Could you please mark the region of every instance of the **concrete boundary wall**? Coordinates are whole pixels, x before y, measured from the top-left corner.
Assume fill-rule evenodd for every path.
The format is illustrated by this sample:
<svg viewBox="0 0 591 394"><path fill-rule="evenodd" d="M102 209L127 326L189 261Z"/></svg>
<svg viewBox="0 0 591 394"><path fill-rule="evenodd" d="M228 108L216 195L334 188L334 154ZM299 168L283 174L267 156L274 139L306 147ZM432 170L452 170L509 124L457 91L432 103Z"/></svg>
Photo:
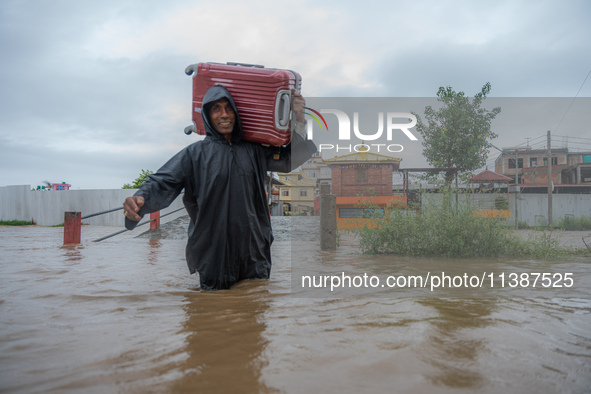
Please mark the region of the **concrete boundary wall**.
<svg viewBox="0 0 591 394"><path fill-rule="evenodd" d="M591 218L591 194L552 194L552 209L553 225L559 220L568 216L574 218L587 217ZM519 194L518 199L518 222L526 222L528 226L548 225L548 198L547 194ZM510 194L509 200L512 212L512 217L514 217L515 194Z"/></svg>
<svg viewBox="0 0 591 394"><path fill-rule="evenodd" d="M591 217L591 194L552 194L552 209L553 223L568 216L574 218L587 217ZM523 222L530 226L548 225L548 199L547 194L526 194L520 193L518 196L517 209L518 207L518 222ZM506 220L508 225L515 225L515 193L508 193L508 200L511 212L511 218ZM442 195L437 193L425 193L422 197L422 202L439 204L442 199ZM460 195L458 200L462 201L466 196Z"/></svg>
<svg viewBox="0 0 591 394"><path fill-rule="evenodd" d="M64 211L82 211L82 216L122 206L124 200L135 193L137 189L107 189L85 190L51 191L32 191L30 185L0 186L0 220L33 220L36 224L47 226L61 224L64 220ZM591 217L591 194L553 194L553 221L570 216L576 218L584 216ZM531 226L547 224L547 194L520 194L518 202L518 220ZM106 214L83 220L83 223L94 225L115 226L124 227L124 218L121 211ZM162 210L161 214L183 207L181 195L167 208ZM508 222L514 224L515 195L511 193L508 198L512 215ZM182 210L164 218L163 223L187 214L185 210ZM437 201L442 197L438 194L426 193L422 202L430 200Z"/></svg>
<svg viewBox="0 0 591 394"><path fill-rule="evenodd" d="M0 220L17 220L34 221L37 225L49 226L64 223L64 211L81 211L82 216L122 206L124 200L135 193L138 189L108 189L53 191L32 191L30 185L0 186ZM124 217L121 210L82 220L84 224L124 227ZM182 207L182 194L167 208L161 211L161 215ZM185 209L163 218L162 223L187 214Z"/></svg>

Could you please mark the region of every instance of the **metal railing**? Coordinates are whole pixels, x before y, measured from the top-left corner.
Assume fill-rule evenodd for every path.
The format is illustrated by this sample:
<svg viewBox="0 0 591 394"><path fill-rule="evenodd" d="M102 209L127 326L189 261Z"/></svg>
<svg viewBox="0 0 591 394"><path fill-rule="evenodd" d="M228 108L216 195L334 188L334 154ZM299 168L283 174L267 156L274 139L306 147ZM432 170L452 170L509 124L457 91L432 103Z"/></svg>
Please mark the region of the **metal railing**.
<svg viewBox="0 0 591 394"><path fill-rule="evenodd" d="M64 245L69 244L79 244L81 240L81 220L117 211L123 209L123 207L119 207L82 216L80 212L65 212L64 219ZM150 229L154 229L160 227L160 219L184 209L186 209L182 207L160 216L160 211L155 212L150 214L150 218L151 219L139 222L136 227L138 227L150 223ZM101 241L129 231L128 229L124 229L91 241L93 242L99 242Z"/></svg>
<svg viewBox="0 0 591 394"><path fill-rule="evenodd" d="M123 229L123 230L118 231L109 235L102 237L92 241L93 242L99 242L101 241L112 237L123 233L129 231L131 231L127 229ZM141 222L136 225L136 228L143 225L156 221L158 219L150 217L152 218L151 219ZM159 218L162 218L177 212L186 208L182 207L170 212L163 215L160 215ZM105 211L105 213L111 212L114 210L109 210L111 211ZM118 208L115 210L121 209L123 208Z"/></svg>

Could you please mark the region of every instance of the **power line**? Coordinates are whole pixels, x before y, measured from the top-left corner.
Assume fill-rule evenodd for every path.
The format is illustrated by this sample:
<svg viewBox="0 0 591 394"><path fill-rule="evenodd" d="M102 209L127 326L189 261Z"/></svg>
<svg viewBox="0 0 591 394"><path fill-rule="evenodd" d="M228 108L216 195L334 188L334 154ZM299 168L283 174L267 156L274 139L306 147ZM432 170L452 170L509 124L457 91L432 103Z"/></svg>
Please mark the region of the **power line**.
<svg viewBox="0 0 591 394"><path fill-rule="evenodd" d="M546 135L542 135L535 137L531 138L531 141L534 141L540 139L545 139L546 137Z"/></svg>
<svg viewBox="0 0 591 394"><path fill-rule="evenodd" d="M580 137L576 137L563 135L553 135L556 137L560 137L572 139L577 139L591 141L591 138Z"/></svg>
<svg viewBox="0 0 591 394"><path fill-rule="evenodd" d="M587 149L586 147L591 144L591 138L581 137L577 137L562 135L552 134L552 140L556 142L557 146L561 144L570 149L576 150ZM528 146L534 149L546 149L547 143L547 135L540 135L540 136L531 138L529 136L529 145L525 145L528 143L522 143L514 147L517 148L524 146ZM566 138L566 141L558 141L558 138Z"/></svg>
<svg viewBox="0 0 591 394"><path fill-rule="evenodd" d="M555 130L555 132L556 132L562 123L569 111L575 100L578 96L580 92L585 84L588 78L591 73L591 68L576 94L573 98L565 113L557 126Z"/></svg>

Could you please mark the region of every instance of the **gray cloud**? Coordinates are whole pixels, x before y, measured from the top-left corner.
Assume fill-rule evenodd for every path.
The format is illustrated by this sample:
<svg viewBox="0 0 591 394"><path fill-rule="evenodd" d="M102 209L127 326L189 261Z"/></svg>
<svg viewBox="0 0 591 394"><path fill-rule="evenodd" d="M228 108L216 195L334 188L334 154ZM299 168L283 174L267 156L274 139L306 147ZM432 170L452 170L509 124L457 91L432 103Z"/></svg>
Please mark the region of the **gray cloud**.
<svg viewBox="0 0 591 394"><path fill-rule="evenodd" d="M134 179L142 168L157 169L166 159L196 138L184 136L182 129L191 122L191 79L184 74L185 65L199 61L241 61L298 69L304 76L304 90L323 97L433 96L439 86L449 85L472 96L486 81L491 81L493 96L574 96L591 66L591 51L588 44L591 28L586 18L591 8L586 1L500 2L483 5L460 2L323 2L321 6L309 1L294 11L302 26L286 33L284 24L273 22L291 8L270 8L265 1L255 4L257 12L249 11L237 2L218 3L185 1L109 1L97 2L63 1L41 2L6 0L0 3L0 45L3 61L0 65L0 167L0 184L36 184L44 179L67 181L77 187L117 187ZM521 143L526 135L516 134L506 135L507 145ZM580 97L591 95L591 80L581 89ZM563 133L569 133L568 116L561 127ZM207 23L208 33L196 22Z"/></svg>

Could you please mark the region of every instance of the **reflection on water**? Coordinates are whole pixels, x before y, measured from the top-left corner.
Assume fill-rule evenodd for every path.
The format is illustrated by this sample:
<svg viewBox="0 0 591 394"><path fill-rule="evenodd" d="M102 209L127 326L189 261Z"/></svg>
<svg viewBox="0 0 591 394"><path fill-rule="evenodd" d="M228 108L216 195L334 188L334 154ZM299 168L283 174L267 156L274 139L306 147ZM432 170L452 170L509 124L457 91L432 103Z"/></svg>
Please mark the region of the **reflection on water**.
<svg viewBox="0 0 591 394"><path fill-rule="evenodd" d="M289 218L273 218L277 240L273 247L274 265L271 280L244 281L228 291L210 292L200 291L197 278L189 275L185 260L182 221L152 237L128 233L96 244L88 241L113 232L112 228L84 226L82 245L62 247L62 228L0 228L0 392L157 392L189 393L198 392L244 393L365 392L561 392L585 393L591 391L591 290L579 289L575 296L448 298L372 297L349 294L340 298L298 298L292 296ZM346 238L337 252L320 252L316 261L319 270L338 268L347 271L412 266L412 259L393 260L387 256L359 256ZM309 249L317 248L314 239L314 222L310 222ZM491 262L472 260L470 264L485 269ZM561 262L563 268L580 268L580 263ZM548 263L527 261L522 264L527 268Z"/></svg>
<svg viewBox="0 0 591 394"><path fill-rule="evenodd" d="M153 264L157 263L159 255L159 250L163 242L159 239L149 239L148 244L149 245L148 250L148 263Z"/></svg>
<svg viewBox="0 0 591 394"><path fill-rule="evenodd" d="M71 264L75 264L79 263L82 258L82 254L80 253L80 249L84 247L77 245L65 245L63 246L62 247L63 253L63 257L64 261L67 261L71 263Z"/></svg>
<svg viewBox="0 0 591 394"><path fill-rule="evenodd" d="M250 281L240 284L230 291L213 292L199 292L186 294L185 310L187 317L181 329L187 334L185 351L187 356L183 368L183 376L174 383L171 392L190 392L196 388L203 392L233 392L237 391L251 393L269 392L269 389L261 379L261 370L268 365L261 355L268 342L263 338L266 327L262 315L268 307L265 286L265 281Z"/></svg>
<svg viewBox="0 0 591 394"><path fill-rule="evenodd" d="M472 338L465 333L470 329L483 329L492 324L490 317L491 312L495 309L496 302L492 300L464 300L434 299L430 298L417 301L423 305L433 308L437 313L437 317L430 321L434 330L429 337L431 350L430 355L435 354L440 357L428 357L428 361L438 368L435 375L430 377L434 383L456 388L478 388L484 384L484 375L474 367L477 363L480 352L485 351L487 342L484 338Z"/></svg>

